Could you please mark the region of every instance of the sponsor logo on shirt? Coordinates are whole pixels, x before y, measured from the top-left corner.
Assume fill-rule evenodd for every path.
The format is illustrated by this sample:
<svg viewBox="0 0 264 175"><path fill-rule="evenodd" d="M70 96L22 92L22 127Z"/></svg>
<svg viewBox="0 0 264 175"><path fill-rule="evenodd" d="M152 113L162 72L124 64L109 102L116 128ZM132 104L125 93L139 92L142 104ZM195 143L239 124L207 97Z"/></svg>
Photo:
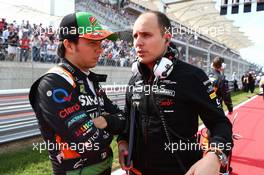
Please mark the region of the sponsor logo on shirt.
<svg viewBox="0 0 264 175"><path fill-rule="evenodd" d="M87 92L86 92L84 84L80 84L79 88L80 86L80 93L85 94L87 94Z"/></svg>
<svg viewBox="0 0 264 175"><path fill-rule="evenodd" d="M87 122L78 129L75 133L77 137L82 136L84 136L89 133L92 129L92 127L94 124L92 120L90 120Z"/></svg>
<svg viewBox="0 0 264 175"><path fill-rule="evenodd" d="M80 110L80 105L79 104L75 104L75 105L68 107L60 111L59 110L59 115L61 118L65 118L75 112Z"/></svg>
<svg viewBox="0 0 264 175"><path fill-rule="evenodd" d="M45 94L47 94L47 96L52 97L53 101L57 102L55 103L59 103L70 102L72 99L72 93L69 94L66 90L62 88L57 88L59 89L55 89L51 91L49 91Z"/></svg>
<svg viewBox="0 0 264 175"><path fill-rule="evenodd" d="M209 95L211 99L213 99L217 97L215 92L214 92Z"/></svg>
<svg viewBox="0 0 264 175"><path fill-rule="evenodd" d="M82 112L77 115L74 115L68 122L68 124L67 122L68 127L72 126L74 123L88 116L87 115L85 112Z"/></svg>
<svg viewBox="0 0 264 175"><path fill-rule="evenodd" d="M161 100L160 105L162 107L170 107L174 105L174 103L172 99L166 99L162 101Z"/></svg>
<svg viewBox="0 0 264 175"><path fill-rule="evenodd" d="M158 89L158 90L153 93L155 93L161 95L169 96L174 97L175 95L175 91L174 90L164 89Z"/></svg>
<svg viewBox="0 0 264 175"><path fill-rule="evenodd" d="M166 80L160 80L161 84L162 83L168 84L175 85L178 83L176 81Z"/></svg>
<svg viewBox="0 0 264 175"><path fill-rule="evenodd" d="M98 105L98 101L96 96L80 95L78 98L81 104L81 106L87 106ZM99 97L98 96L100 106L103 106L104 105L104 101L103 98Z"/></svg>

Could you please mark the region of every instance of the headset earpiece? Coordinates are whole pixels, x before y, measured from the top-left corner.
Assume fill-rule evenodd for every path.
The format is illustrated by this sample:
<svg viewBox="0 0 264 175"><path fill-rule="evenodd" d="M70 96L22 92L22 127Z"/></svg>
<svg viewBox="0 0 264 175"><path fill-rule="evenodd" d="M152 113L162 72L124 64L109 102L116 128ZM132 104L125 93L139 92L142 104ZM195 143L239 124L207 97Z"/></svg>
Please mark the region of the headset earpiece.
<svg viewBox="0 0 264 175"><path fill-rule="evenodd" d="M132 63L132 65L131 70L133 74L134 75L139 72L138 66L139 68L138 63L140 61L136 60Z"/></svg>
<svg viewBox="0 0 264 175"><path fill-rule="evenodd" d="M161 78L166 78L171 72L173 68L173 62L169 59L165 57L162 57L157 64L156 63L153 69L153 72L155 76L160 78L163 79Z"/></svg>
<svg viewBox="0 0 264 175"><path fill-rule="evenodd" d="M171 34L169 33L165 33L164 35L165 39L169 39L168 40L172 38Z"/></svg>
<svg viewBox="0 0 264 175"><path fill-rule="evenodd" d="M138 73L142 74L143 72L141 64L139 59L137 58L132 64L131 70L132 70L133 75L137 74Z"/></svg>
<svg viewBox="0 0 264 175"><path fill-rule="evenodd" d="M156 63L153 68L153 74L157 77L162 79L168 77L171 72L173 69L173 67L176 63L177 58L178 58L178 53L176 57L175 53L178 52L177 48L172 48L174 47L170 46L169 45L168 50L164 56L156 61ZM137 74L138 73L142 75L142 74L147 72L147 74L150 73L148 69L144 64L140 63L140 60L137 58L132 65L132 71L133 75ZM170 33L169 36L170 37L171 37ZM169 40L168 37L167 40Z"/></svg>
<svg viewBox="0 0 264 175"><path fill-rule="evenodd" d="M168 44L169 40L170 42L171 37L172 37L170 33L166 33L164 34L165 42L166 43Z"/></svg>

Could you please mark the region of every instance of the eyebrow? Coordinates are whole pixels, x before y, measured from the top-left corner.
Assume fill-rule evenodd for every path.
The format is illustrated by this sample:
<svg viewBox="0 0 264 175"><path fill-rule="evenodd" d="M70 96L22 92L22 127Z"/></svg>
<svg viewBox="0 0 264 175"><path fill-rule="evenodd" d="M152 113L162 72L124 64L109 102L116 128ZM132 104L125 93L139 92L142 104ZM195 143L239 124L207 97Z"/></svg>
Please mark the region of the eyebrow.
<svg viewBox="0 0 264 175"><path fill-rule="evenodd" d="M150 32L135 32L137 33L133 33L133 37L135 34L140 34L138 35L145 34L153 34Z"/></svg>

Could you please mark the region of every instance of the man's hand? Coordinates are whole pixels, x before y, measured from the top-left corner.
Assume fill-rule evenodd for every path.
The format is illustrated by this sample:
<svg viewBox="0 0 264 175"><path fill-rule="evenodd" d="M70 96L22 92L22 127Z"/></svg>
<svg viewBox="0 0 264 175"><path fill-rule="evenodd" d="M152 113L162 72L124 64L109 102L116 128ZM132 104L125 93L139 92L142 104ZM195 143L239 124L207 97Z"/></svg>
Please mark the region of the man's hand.
<svg viewBox="0 0 264 175"><path fill-rule="evenodd" d="M119 161L120 165L123 170L125 169L125 156L128 156L128 145L126 141L119 141L118 145L119 157Z"/></svg>
<svg viewBox="0 0 264 175"><path fill-rule="evenodd" d="M218 159L217 155L216 155L212 152L210 152L206 154L206 156L201 159L193 165L185 175L217 175L219 174L220 166L220 161Z"/></svg>
<svg viewBox="0 0 264 175"><path fill-rule="evenodd" d="M103 129L107 127L107 123L104 117L100 116L99 117L92 119L94 124L96 128Z"/></svg>

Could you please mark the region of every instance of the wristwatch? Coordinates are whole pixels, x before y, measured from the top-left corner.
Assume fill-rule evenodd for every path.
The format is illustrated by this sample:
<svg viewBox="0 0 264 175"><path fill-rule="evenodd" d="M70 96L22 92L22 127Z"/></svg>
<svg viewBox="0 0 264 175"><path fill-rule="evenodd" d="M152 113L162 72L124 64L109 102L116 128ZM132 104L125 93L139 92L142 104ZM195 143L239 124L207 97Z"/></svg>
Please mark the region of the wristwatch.
<svg viewBox="0 0 264 175"><path fill-rule="evenodd" d="M207 153L210 152L216 154L216 155L218 158L220 162L221 166L225 167L226 166L228 165L228 159L226 155L220 150L218 149L210 148L207 152Z"/></svg>

